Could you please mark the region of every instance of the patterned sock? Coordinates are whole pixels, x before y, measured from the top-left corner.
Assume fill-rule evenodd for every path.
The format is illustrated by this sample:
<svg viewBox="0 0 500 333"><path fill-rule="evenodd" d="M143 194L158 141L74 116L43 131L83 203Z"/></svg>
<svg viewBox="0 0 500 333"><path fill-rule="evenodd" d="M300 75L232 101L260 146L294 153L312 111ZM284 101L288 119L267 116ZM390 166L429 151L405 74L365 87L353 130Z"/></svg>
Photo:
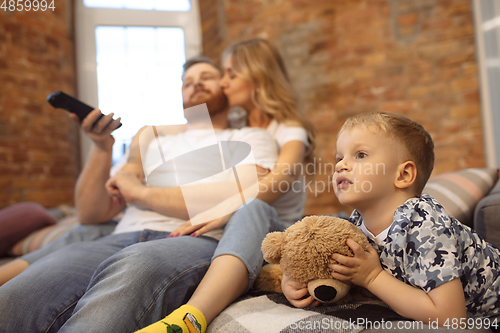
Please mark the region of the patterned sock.
<svg viewBox="0 0 500 333"><path fill-rule="evenodd" d="M205 333L207 326L204 315L196 308L190 305L183 305L161 320L147 327L137 331L136 333Z"/></svg>

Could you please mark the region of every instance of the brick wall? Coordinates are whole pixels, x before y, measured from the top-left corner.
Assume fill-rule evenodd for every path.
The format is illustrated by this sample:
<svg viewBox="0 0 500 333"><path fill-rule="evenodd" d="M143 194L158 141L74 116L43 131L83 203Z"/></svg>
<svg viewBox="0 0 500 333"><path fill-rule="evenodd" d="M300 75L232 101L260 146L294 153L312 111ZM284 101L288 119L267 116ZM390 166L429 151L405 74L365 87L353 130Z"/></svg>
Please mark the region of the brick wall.
<svg viewBox="0 0 500 333"><path fill-rule="evenodd" d="M46 96L56 90L63 90L71 94L75 93L75 79L71 12L67 4L71 1L55 1L56 10L21 12L0 11L0 208L22 201L35 201L47 207L73 203L73 191L79 166L77 128L70 120L65 111L53 109L46 101Z"/></svg>
<svg viewBox="0 0 500 333"><path fill-rule="evenodd" d="M469 0L352 0L342 1L320 0L248 0L244 1L226 0L202 0L200 4L203 34L204 54L218 60L222 49L232 42L253 37L265 37L277 45L284 57L295 85L303 101L303 110L316 126L318 146L317 154L320 165L327 166L334 161L336 133L346 118L351 115L369 111L389 111L403 114L421 123L433 136L436 148L435 174L464 168L485 166L479 99L478 75L475 54L473 19ZM342 209L331 188L315 195L310 195L306 207L306 213L337 212ZM317 191L321 190L321 184L328 182L328 174L316 175Z"/></svg>

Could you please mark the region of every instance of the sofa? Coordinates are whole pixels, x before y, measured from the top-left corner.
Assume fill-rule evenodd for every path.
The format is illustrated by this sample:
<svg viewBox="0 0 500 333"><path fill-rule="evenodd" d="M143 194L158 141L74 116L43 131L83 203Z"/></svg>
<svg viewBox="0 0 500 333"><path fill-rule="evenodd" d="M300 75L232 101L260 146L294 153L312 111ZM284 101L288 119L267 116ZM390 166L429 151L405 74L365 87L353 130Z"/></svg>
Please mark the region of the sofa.
<svg viewBox="0 0 500 333"><path fill-rule="evenodd" d="M435 322L427 325L401 317L380 301L367 301L305 309L297 309L291 306L282 294L264 293L253 290L236 301L222 312L208 327L207 333L236 332L280 332L285 333L312 332L316 333L327 332L453 332L458 331L451 323L448 328L438 328ZM424 191L432 195L441 202L448 212L479 232L488 242L500 248L500 182L498 182L498 169L466 169L435 176L430 179ZM500 317L481 321L482 327L465 323L463 332L500 332Z"/></svg>
<svg viewBox="0 0 500 333"><path fill-rule="evenodd" d="M500 229L499 225L500 219L500 182L497 182L497 184L478 204L475 209L474 218L474 229L485 239L490 243L500 248Z"/></svg>
<svg viewBox="0 0 500 333"><path fill-rule="evenodd" d="M397 314L380 301L370 301L318 307L310 309L296 309L289 304L282 294L269 293L252 290L237 300L220 314L208 328L207 333L226 332L296 332L373 332L377 331L406 332L450 332L455 330L434 327L405 319ZM424 191L432 195L441 202L448 212L465 224L473 228L490 243L500 248L500 182L498 182L498 169L492 168L467 169L446 173L431 177ZM0 263L8 261L14 257L34 250L79 225L69 209L56 208L47 212L59 222L53 223L49 222L16 242L9 251L7 257L0 259ZM463 332L492 332L492 330L474 328ZM500 317L497 322L500 326Z"/></svg>

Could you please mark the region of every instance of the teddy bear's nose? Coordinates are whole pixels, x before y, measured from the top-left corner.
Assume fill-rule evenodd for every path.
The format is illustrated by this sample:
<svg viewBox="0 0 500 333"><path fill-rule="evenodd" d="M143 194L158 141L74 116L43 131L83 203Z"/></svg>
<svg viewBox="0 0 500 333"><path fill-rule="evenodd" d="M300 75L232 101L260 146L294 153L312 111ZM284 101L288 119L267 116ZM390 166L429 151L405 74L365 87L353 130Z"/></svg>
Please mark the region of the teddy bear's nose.
<svg viewBox="0 0 500 333"><path fill-rule="evenodd" d="M336 297L337 293L336 289L330 286L326 286L322 285L314 289L314 294L315 298L323 302L328 302L332 300Z"/></svg>

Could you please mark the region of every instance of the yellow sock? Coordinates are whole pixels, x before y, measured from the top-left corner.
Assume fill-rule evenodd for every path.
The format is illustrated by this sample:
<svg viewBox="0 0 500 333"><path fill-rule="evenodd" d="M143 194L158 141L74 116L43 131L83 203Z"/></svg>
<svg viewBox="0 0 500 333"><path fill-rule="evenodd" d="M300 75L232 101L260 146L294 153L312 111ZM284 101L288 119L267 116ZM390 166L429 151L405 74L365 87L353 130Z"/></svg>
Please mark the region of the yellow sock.
<svg viewBox="0 0 500 333"><path fill-rule="evenodd" d="M183 305L161 320L143 329L136 331L136 333L205 333L207 326L204 315L196 308L190 305Z"/></svg>

